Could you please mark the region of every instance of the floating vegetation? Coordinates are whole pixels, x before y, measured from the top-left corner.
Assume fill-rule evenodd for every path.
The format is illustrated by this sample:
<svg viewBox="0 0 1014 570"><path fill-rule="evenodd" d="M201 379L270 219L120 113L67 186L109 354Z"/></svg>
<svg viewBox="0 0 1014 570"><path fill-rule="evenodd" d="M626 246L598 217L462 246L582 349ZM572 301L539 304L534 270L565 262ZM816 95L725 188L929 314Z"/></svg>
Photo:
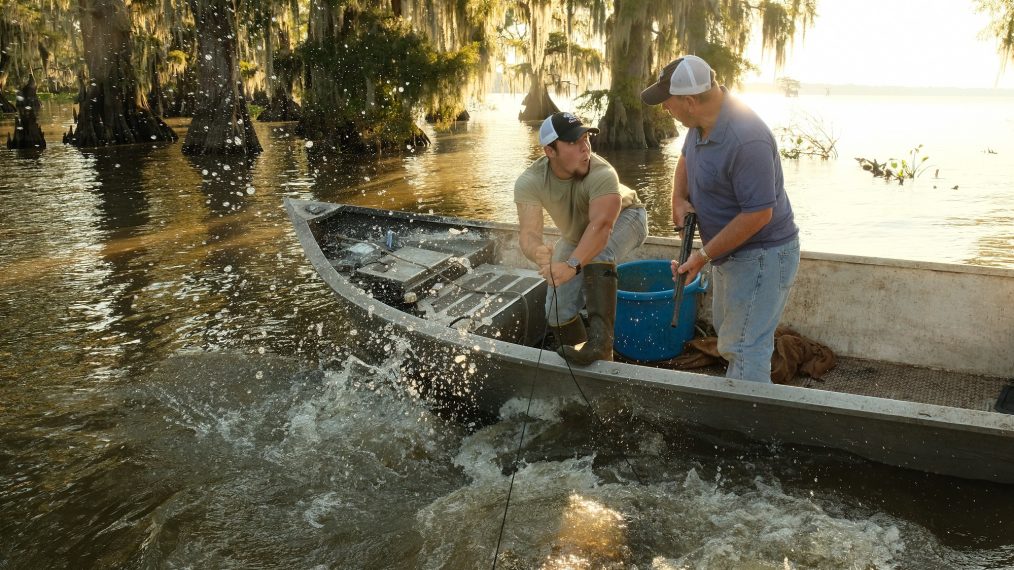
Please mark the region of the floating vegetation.
<svg viewBox="0 0 1014 570"><path fill-rule="evenodd" d="M930 157L921 155L923 146L921 143L911 150L908 159L902 159L890 158L883 162L873 159L859 157L855 159L863 170L870 172L875 177L879 177L889 181L896 181L902 186L907 179L915 179L932 166L926 163Z"/></svg>
<svg viewBox="0 0 1014 570"><path fill-rule="evenodd" d="M779 140L779 152L782 157L788 159L798 159L803 156L817 157L826 160L830 158L837 158L838 154L836 147L839 137L832 127L824 122L821 118L807 114L796 120L787 127L782 127L775 130Z"/></svg>

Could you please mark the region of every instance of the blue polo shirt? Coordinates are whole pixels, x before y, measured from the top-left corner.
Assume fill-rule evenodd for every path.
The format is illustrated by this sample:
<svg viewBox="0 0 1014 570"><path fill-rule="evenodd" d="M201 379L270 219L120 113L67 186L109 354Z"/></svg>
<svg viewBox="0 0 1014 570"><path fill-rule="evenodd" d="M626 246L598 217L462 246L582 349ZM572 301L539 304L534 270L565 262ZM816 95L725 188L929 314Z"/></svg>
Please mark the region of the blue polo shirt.
<svg viewBox="0 0 1014 570"><path fill-rule="evenodd" d="M688 176L689 200L696 210L702 242L707 243L737 215L772 208L772 220L734 251L779 246L799 235L790 202L785 191L781 163L776 141L771 131L752 109L728 94L723 86L725 95L718 119L706 140L702 140L700 128L689 129L682 149ZM715 261L720 264L725 255Z"/></svg>

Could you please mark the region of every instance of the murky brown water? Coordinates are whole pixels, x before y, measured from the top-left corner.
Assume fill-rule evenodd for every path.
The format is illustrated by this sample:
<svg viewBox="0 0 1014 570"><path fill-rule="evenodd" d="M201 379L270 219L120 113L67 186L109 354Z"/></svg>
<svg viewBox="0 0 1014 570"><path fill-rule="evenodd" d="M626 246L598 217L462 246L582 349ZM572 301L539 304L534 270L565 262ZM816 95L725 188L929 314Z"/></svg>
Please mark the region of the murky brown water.
<svg viewBox="0 0 1014 570"><path fill-rule="evenodd" d="M327 290L304 260L280 204L289 195L504 220L515 217L509 191L515 175L536 153L530 127L508 120L478 121L435 137L435 148L412 156L353 161L308 153L289 125L257 125L266 152L253 161L186 158L177 145L79 150L58 143L69 117L66 110L52 109L45 127L50 148L41 153L0 151L0 555L0 568L124 567L167 568L471 568L491 565L509 480L501 468L511 460L522 424L518 410L506 410L501 421L484 427L447 421L405 395L396 385L401 357L395 340L387 363L357 362ZM507 521L504 545L524 566L678 568L804 568L1002 568L1014 565L1014 549L1008 531L1014 499L1009 489L878 467L847 457L818 457L798 450L756 445L710 433L667 433L633 422L618 433L602 433L581 403L563 402L536 406ZM613 157L625 181L639 188L666 188L673 156L634 151ZM667 226L667 192L645 192L656 234ZM626 449L645 481L631 481L612 443L638 441Z"/></svg>

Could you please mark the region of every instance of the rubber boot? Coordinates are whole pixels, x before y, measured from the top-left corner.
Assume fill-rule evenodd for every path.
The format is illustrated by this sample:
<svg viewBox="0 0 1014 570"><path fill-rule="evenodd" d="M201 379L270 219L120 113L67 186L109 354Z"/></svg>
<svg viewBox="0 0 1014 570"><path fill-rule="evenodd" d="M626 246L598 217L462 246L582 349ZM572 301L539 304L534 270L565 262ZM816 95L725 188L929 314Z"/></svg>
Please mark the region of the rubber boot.
<svg viewBox="0 0 1014 570"><path fill-rule="evenodd" d="M588 340L579 351L572 346L564 346L558 352L570 362L585 366L597 360L611 361L613 357L614 328L617 299L617 272L615 263L605 262L592 262L583 268L584 280L583 284L589 323Z"/></svg>
<svg viewBox="0 0 1014 570"><path fill-rule="evenodd" d="M554 335L558 346L562 347L566 345L574 346L587 341L587 333L583 322L579 314L570 320L565 322L558 326L548 326Z"/></svg>

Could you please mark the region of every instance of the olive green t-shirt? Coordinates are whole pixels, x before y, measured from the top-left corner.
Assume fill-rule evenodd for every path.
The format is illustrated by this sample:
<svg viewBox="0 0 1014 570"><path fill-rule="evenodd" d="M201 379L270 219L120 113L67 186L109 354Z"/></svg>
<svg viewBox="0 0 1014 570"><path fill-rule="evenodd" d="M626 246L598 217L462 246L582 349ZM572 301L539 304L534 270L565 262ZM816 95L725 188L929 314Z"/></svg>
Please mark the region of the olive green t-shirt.
<svg viewBox="0 0 1014 570"><path fill-rule="evenodd" d="M617 194L621 195L621 208L644 207L634 190L620 183L613 167L599 155L592 153L589 174L581 180L561 180L555 176L549 166L549 159L544 156L537 160L519 176L515 184L514 199L515 203L538 205L546 210L564 238L572 244L578 244L589 222L589 201L604 195Z"/></svg>

